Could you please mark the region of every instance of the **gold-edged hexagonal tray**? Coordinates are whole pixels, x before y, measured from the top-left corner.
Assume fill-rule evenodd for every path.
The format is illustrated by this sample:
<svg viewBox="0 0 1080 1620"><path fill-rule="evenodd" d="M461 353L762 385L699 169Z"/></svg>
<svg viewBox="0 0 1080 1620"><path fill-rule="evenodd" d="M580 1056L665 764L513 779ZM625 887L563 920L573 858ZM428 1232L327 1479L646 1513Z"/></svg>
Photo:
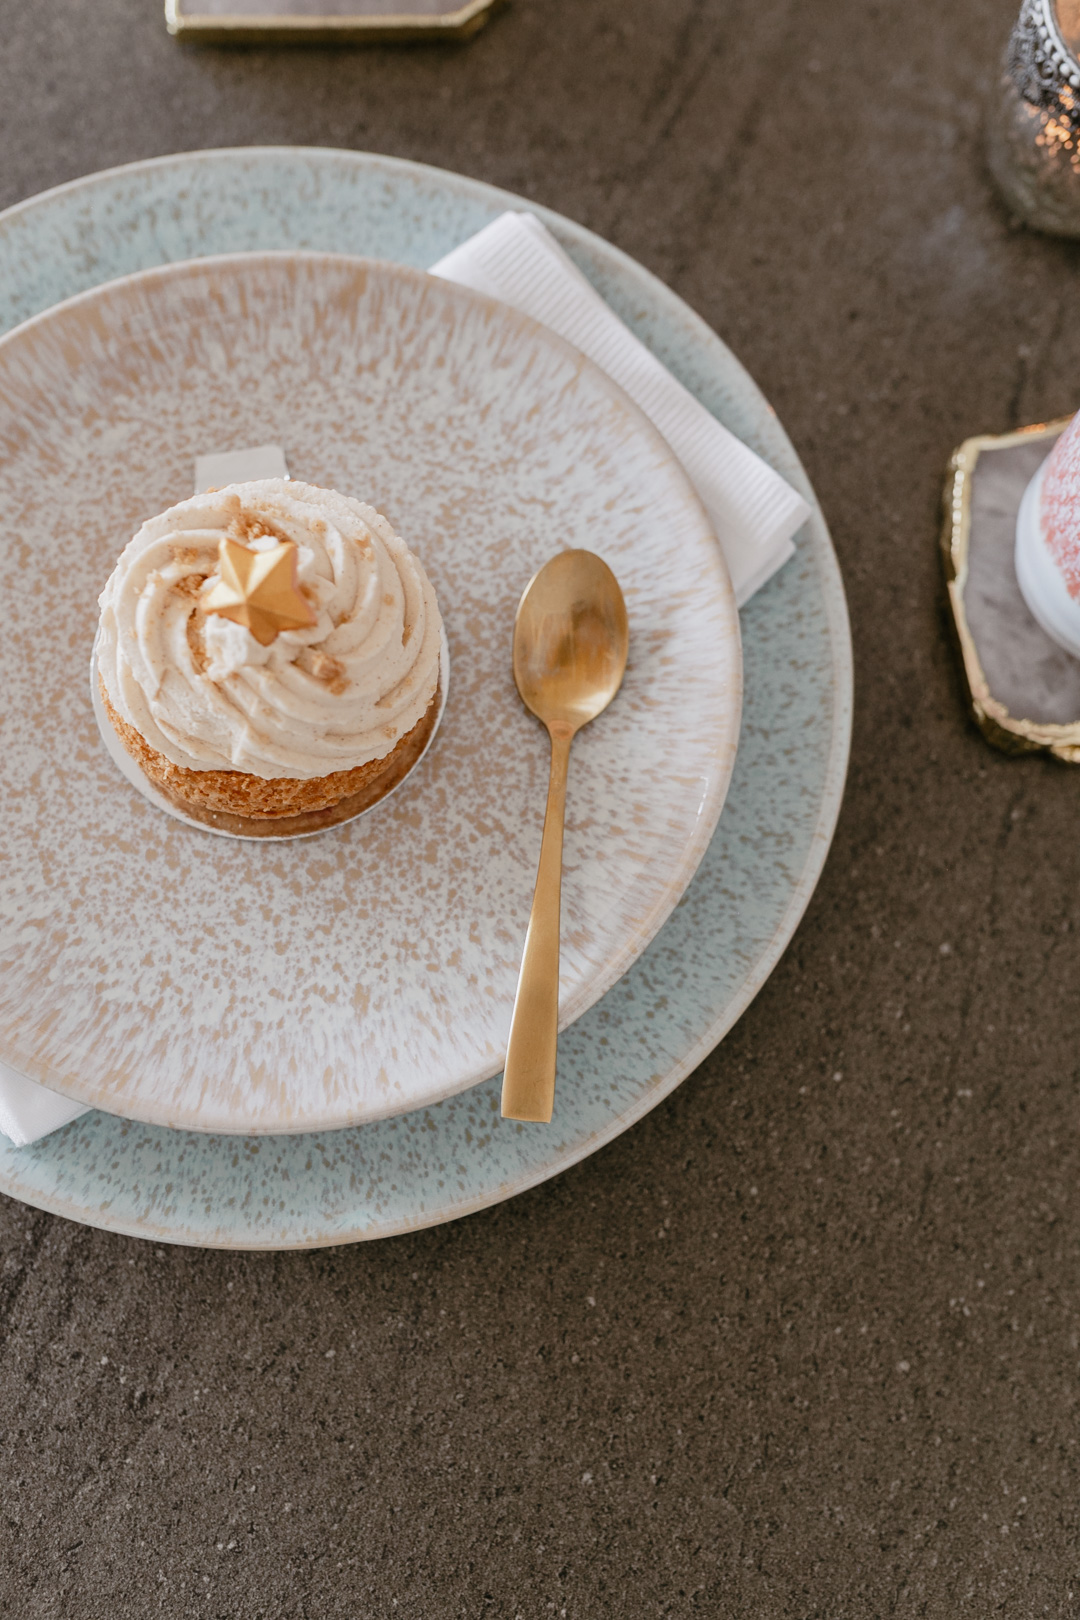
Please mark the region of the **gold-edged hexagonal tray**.
<svg viewBox="0 0 1080 1620"><path fill-rule="evenodd" d="M358 44L425 39L463 40L479 30L504 0L344 0L342 0L165 0L166 24L171 35L184 42L218 44Z"/></svg>
<svg viewBox="0 0 1080 1620"><path fill-rule="evenodd" d="M1031 616L1017 584L1013 559L1016 517L1025 488L1071 418L1066 418L1001 436L983 435L967 439L950 458L944 493L944 520L941 543L950 610L972 715L986 738L996 747L1013 755L1043 750L1068 763L1080 763L1080 662L1058 647Z"/></svg>

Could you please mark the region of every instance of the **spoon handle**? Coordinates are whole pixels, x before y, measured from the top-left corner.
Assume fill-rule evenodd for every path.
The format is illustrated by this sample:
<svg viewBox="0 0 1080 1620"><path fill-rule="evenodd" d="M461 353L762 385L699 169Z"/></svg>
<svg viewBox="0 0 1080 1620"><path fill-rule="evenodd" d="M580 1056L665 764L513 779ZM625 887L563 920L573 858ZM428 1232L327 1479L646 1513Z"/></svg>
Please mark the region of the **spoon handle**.
<svg viewBox="0 0 1080 1620"><path fill-rule="evenodd" d="M502 1117L546 1123L551 1121L554 1102L558 1017L562 854L568 759L574 733L568 728L551 728L551 761L548 796L539 866L513 1012L502 1090Z"/></svg>

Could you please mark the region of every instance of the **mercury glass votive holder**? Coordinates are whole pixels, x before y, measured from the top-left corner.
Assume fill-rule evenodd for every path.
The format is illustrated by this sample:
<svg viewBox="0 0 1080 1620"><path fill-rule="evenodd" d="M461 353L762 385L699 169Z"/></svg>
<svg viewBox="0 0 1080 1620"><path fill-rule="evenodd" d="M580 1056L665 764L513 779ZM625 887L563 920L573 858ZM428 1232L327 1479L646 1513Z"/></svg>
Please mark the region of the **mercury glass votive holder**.
<svg viewBox="0 0 1080 1620"><path fill-rule="evenodd" d="M1027 225L1050 234L1080 238L1080 19L1080 0L1025 0L1006 51L996 104L992 107L989 130L989 157L992 173L1008 205Z"/></svg>

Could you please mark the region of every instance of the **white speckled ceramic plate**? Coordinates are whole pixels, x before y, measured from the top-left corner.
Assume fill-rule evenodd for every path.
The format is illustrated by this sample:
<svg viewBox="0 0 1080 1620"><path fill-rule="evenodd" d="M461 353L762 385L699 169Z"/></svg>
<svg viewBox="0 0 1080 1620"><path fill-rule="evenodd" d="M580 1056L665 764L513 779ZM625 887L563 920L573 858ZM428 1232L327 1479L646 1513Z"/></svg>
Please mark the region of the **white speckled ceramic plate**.
<svg viewBox="0 0 1080 1620"><path fill-rule="evenodd" d="M157 1240L237 1248L297 1248L376 1238L456 1218L534 1186L609 1142L667 1096L725 1034L764 983L802 916L827 854L842 794L850 730L851 653L843 590L827 531L816 505L793 560L743 611L744 711L738 758L723 816L693 881L661 932L620 982L563 1036L560 1047L560 1108L552 1127L540 1130L499 1120L497 1078L429 1109L353 1129L260 1140L171 1132L94 1112L28 1149L0 1143L0 1189L31 1204L92 1224ZM279 246L368 253L425 267L520 199L459 176L370 154L258 148L182 155L96 175L46 194L0 216L0 327L9 327L71 294L128 271L197 254ZM814 500L796 455L765 399L728 349L678 297L614 247L549 210L535 209L590 279L631 327L714 413Z"/></svg>
<svg viewBox="0 0 1080 1620"><path fill-rule="evenodd" d="M603 556L621 581L630 622L630 662L616 703L578 738L570 763L559 1019L567 1026L618 980L665 921L709 845L734 763L741 699L738 619L724 560L701 503L665 440L607 376L537 322L482 295L405 267L345 256L276 252L201 259L121 278L61 304L0 339L0 548L4 555L7 632L0 640L0 678L7 705L0 798L0 1060L91 1106L176 1129L265 1133L342 1127L433 1104L501 1070L546 803L547 737L516 696L509 659L514 610L526 582L555 551L581 545ZM185 495L199 450L266 441L282 443L293 475L370 501L418 553L438 593L455 673L438 739L406 789L365 817L301 842L226 841L165 816L122 782L100 745L84 682L99 590L139 522Z"/></svg>

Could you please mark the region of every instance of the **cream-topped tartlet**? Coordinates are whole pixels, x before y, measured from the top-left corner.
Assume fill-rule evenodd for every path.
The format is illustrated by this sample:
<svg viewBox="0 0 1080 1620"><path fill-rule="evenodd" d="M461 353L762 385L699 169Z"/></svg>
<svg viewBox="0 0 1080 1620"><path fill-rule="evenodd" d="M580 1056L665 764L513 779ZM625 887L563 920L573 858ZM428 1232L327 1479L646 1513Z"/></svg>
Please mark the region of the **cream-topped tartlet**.
<svg viewBox="0 0 1080 1620"><path fill-rule="evenodd" d="M147 521L124 550L102 594L97 663L105 709L120 739L155 787L186 814L225 831L303 832L354 816L394 787L422 754L438 716L442 629L435 593L417 559L376 510L347 496L290 479L241 483L194 497Z"/></svg>

